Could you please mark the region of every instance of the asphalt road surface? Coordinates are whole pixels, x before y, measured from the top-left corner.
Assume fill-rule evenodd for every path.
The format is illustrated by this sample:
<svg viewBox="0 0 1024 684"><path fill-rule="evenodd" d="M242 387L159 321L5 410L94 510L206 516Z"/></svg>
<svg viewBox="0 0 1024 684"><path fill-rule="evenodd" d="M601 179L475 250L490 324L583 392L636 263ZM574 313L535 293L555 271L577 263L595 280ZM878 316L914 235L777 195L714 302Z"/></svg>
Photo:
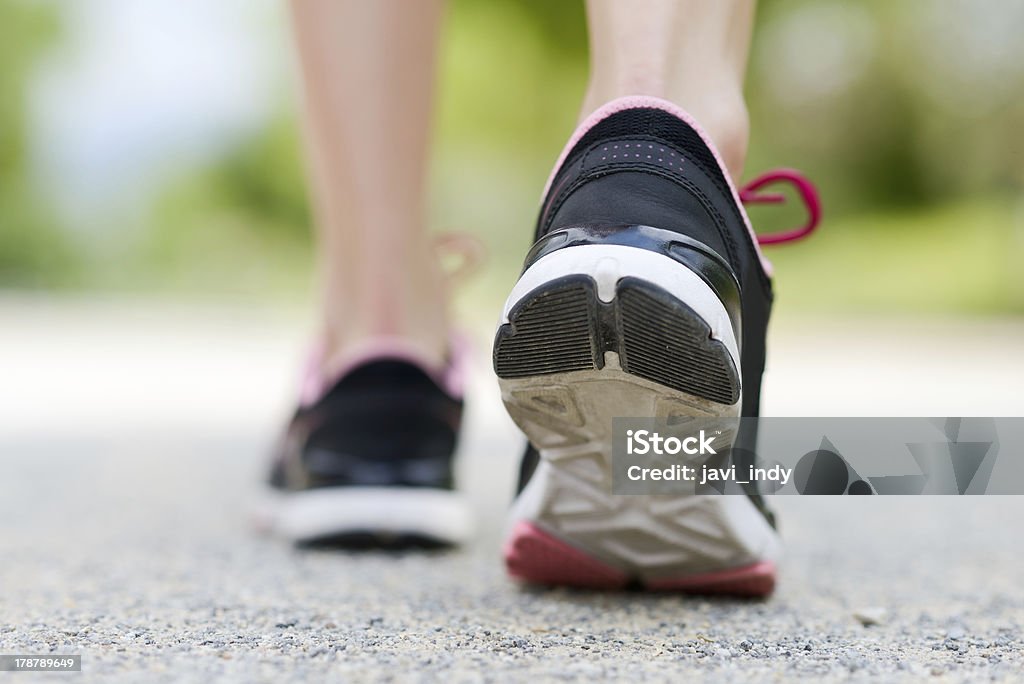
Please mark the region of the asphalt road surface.
<svg viewBox="0 0 1024 684"><path fill-rule="evenodd" d="M247 519L270 443L288 409L305 326L296 316L235 307L178 307L145 303L57 302L7 297L0 307L0 654L82 653L82 674L10 675L12 681L246 682L383 680L456 682L533 680L772 681L802 677L817 681L1020 681L1024 676L1024 497L859 497L775 500L788 550L777 595L763 603L627 593L606 594L520 588L505 578L498 559L501 530L521 441L504 415L480 351L459 474L480 518L476 542L456 552L425 554L299 552L252 532ZM995 321L913 323L896 319L780 323L773 336L764 407L772 415L1024 415L1024 324Z"/></svg>

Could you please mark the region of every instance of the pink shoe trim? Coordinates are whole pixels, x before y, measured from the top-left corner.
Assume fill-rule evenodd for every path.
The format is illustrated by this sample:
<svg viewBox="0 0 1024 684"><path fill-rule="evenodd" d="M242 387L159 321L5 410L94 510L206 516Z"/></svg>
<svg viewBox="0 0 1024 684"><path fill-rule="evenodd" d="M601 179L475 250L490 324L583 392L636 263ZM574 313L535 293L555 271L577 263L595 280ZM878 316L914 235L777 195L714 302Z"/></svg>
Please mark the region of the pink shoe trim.
<svg viewBox="0 0 1024 684"><path fill-rule="evenodd" d="M763 561L752 565L676 578L660 579L646 582L646 586L651 590L680 591L687 593L744 596L756 597L770 595L775 588L776 565L769 561Z"/></svg>
<svg viewBox="0 0 1024 684"><path fill-rule="evenodd" d="M323 371L325 351L323 343L317 343L309 353L299 390L299 401L302 406L312 405L340 380L355 369L370 362L382 360L397 360L407 362L420 368L449 395L460 399L464 394L469 349L468 340L460 333L453 332L450 337L448 362L441 368L426 358L417 347L404 338L392 336L380 336L367 339L351 350L340 366L328 372Z"/></svg>
<svg viewBox="0 0 1024 684"><path fill-rule="evenodd" d="M565 585L585 588L604 589L616 589L626 586L628 579L627 574L567 544L528 522L520 521L515 526L504 548L504 558L509 574L518 579L532 583L546 585Z"/></svg>
<svg viewBox="0 0 1024 684"><path fill-rule="evenodd" d="M527 521L519 521L514 527L502 553L509 573L514 578L535 584L568 586L597 589L622 589L630 582L628 574L574 547ZM761 597L771 594L775 586L776 567L771 561L763 561L752 565L675 578L667 578L645 582L645 588L656 591L675 591L692 594Z"/></svg>
<svg viewBox="0 0 1024 684"><path fill-rule="evenodd" d="M465 393L465 388L468 381L467 377L472 348L468 335L460 331L454 330L449 333L449 343L447 363L442 372L441 385L449 395L455 398L462 398Z"/></svg>
<svg viewBox="0 0 1024 684"><path fill-rule="evenodd" d="M785 202L786 198L784 194L759 192L763 187L780 182L787 182L795 188L808 212L808 218L803 226L776 233L758 235L758 245L779 244L801 240L809 236L820 224L822 212L820 197L815 186L799 172L793 169L781 168L762 174L748 183L740 190L739 195L743 204L777 204Z"/></svg>
<svg viewBox="0 0 1024 684"><path fill-rule="evenodd" d="M586 118L577 128L564 148L549 177L542 196L542 201L547 195L555 176L574 147L585 134L598 123L614 114L625 110L642 108L662 110L682 120L694 129L711 151L723 174L749 234L755 251L766 275L772 276L772 265L764 256L759 246L757 237L734 184L718 151L710 138L691 115L673 103L653 96L636 95L622 97L604 104Z"/></svg>

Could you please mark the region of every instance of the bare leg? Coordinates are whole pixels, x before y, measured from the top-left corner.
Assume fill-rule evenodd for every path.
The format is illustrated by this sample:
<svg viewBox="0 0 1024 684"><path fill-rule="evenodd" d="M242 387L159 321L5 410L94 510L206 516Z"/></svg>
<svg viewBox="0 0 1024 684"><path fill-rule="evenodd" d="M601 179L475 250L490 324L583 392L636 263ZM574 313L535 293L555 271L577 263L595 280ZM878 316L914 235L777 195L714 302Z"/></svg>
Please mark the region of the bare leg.
<svg viewBox="0 0 1024 684"><path fill-rule="evenodd" d="M733 176L740 175L746 151L749 125L742 89L750 40L755 0L587 0L591 58L591 77L583 109L583 117L609 100L626 95L650 95L673 101L693 114L713 139Z"/></svg>
<svg viewBox="0 0 1024 684"><path fill-rule="evenodd" d="M305 124L311 186L316 219L327 349L327 370L339 364L347 352L373 336L392 336L404 339L429 359L442 362L448 330L443 276L432 251L425 221L425 193L437 36L443 8L443 0L293 0L291 4L305 90Z"/></svg>

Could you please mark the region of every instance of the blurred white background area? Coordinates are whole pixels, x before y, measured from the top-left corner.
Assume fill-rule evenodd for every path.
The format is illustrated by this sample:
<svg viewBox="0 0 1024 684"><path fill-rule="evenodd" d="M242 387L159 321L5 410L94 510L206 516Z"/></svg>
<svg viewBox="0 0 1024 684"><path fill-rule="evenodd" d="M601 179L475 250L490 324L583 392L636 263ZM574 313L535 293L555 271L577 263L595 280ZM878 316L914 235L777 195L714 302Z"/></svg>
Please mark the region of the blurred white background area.
<svg viewBox="0 0 1024 684"><path fill-rule="evenodd" d="M282 99L290 96L291 68L285 7L271 0L183 0L172 2L161 0L80 0L52 4L59 11L64 32L61 44L35 67L30 94L30 135L35 182L52 194L69 226L80 226L119 210L142 210L166 175L210 162L265 126Z"/></svg>

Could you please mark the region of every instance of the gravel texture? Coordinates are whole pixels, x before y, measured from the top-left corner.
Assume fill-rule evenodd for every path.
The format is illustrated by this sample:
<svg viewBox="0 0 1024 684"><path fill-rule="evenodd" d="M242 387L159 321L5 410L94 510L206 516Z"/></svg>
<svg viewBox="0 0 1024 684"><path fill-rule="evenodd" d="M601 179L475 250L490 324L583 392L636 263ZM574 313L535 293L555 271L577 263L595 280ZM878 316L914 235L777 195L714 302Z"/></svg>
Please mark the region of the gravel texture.
<svg viewBox="0 0 1024 684"><path fill-rule="evenodd" d="M18 331L0 340L0 451L0 653L82 653L83 674L19 675L17 681L229 682L394 680L466 682L524 680L776 681L795 677L816 681L1020 681L1024 676L1024 538L1024 497L781 499L776 502L789 550L777 595L766 602L524 589L506 580L498 561L502 515L508 501L519 442L495 403L486 373L479 372L461 472L479 514L479 539L467 548L449 553L405 554L298 551L250 532L247 519L268 444L280 421L297 342L280 319L263 315L178 312L168 319L115 306L92 309L53 305L43 310L0 301L0 328ZM793 333L790 356L774 356L773 377L793 367L794 384L771 398L781 413L800 404L816 385L797 368L823 344L850 345L848 337L808 339ZM1021 387L1022 362L992 334L961 340L977 356L963 367L963 379L1010 369L1009 385ZM864 413L893 414L914 403L905 395L877 400ZM861 360L867 377L860 396L885 379L877 368ZM1020 414L1021 406L1004 403L1003 415ZM832 407L851 401L849 385ZM1019 341L1020 328L997 327ZM826 392L815 413L830 411ZM913 330L886 333L906 340Z"/></svg>

